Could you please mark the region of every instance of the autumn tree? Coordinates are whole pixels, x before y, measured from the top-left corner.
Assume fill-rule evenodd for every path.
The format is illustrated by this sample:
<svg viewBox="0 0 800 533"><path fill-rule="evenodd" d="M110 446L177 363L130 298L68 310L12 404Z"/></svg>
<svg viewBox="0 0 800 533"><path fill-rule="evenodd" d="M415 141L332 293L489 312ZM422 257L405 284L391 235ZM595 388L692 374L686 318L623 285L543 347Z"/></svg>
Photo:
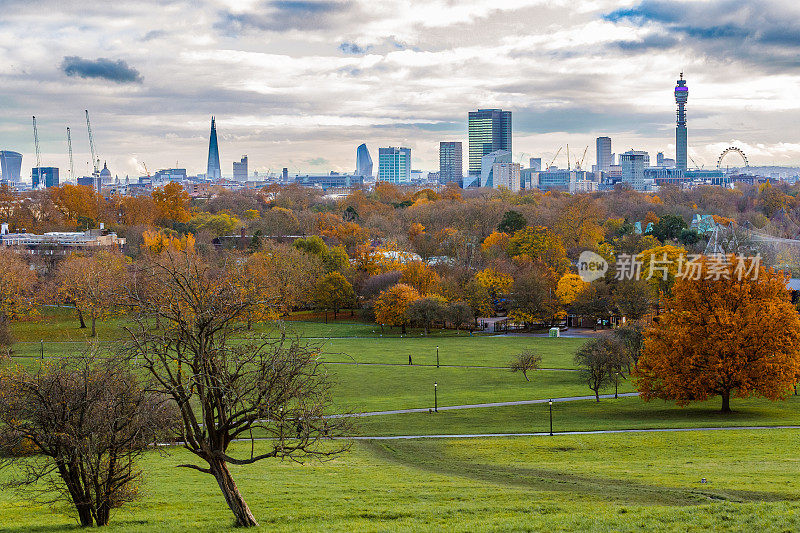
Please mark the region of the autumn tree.
<svg viewBox="0 0 800 533"><path fill-rule="evenodd" d="M354 305L355 301L355 293L353 288L349 281L339 272L333 271L320 278L317 282L314 289L314 302L318 308L332 311L334 316L336 320L339 309Z"/></svg>
<svg viewBox="0 0 800 533"><path fill-rule="evenodd" d="M573 303L579 294L585 287L586 283L579 275L572 273L565 273L558 281L556 289L556 295L564 305L569 305Z"/></svg>
<svg viewBox="0 0 800 533"><path fill-rule="evenodd" d="M179 465L214 477L239 527L259 525L232 476L229 465L245 466L270 458L289 458L300 462L313 457L332 457L347 447L345 441L321 444L342 433L348 419L327 416L331 403L331 385L319 356L319 348L281 334L277 336L247 334L245 324L249 309L255 304L252 293L241 290L226 263L202 259L198 254L168 252L151 257L131 274L126 290L134 325L127 328L129 339L121 353L135 360L152 379L151 388L169 396L180 411L182 425L179 439L196 460ZM247 439L250 444L248 453L238 453L229 447L234 441ZM161 289L157 294L148 290L156 281Z"/></svg>
<svg viewBox="0 0 800 533"><path fill-rule="evenodd" d="M35 297L35 285L37 281L36 273L29 266L22 256L9 249L0 247L0 346L9 349L14 340L10 330L10 321L29 314L33 308Z"/></svg>
<svg viewBox="0 0 800 533"><path fill-rule="evenodd" d="M375 314L376 320L380 325L399 326L402 328L402 332L406 334L406 329L409 319L408 311L411 304L420 298L419 292L412 287L402 283L397 283L384 291L375 299Z"/></svg>
<svg viewBox="0 0 800 533"><path fill-rule="evenodd" d="M700 260L699 279L684 276L676 281L671 297L665 301L666 311L646 333L643 352L636 369L636 383L643 400L658 398L675 401L682 406L694 401L704 401L718 394L722 399L722 412L730 412L730 396L742 398L759 396L774 400L785 398L800 376L800 318L791 302L784 275L758 265L755 261L730 255L726 258L705 258Z"/></svg>
<svg viewBox="0 0 800 533"><path fill-rule="evenodd" d="M92 228L96 225L105 201L102 196L89 186L65 184L59 187L51 187L48 191L53 204L68 225L75 227L84 224Z"/></svg>
<svg viewBox="0 0 800 533"><path fill-rule="evenodd" d="M404 265L401 270L402 274L400 282L409 285L422 295L430 294L437 291L440 283L440 277L432 268L422 261L411 261Z"/></svg>
<svg viewBox="0 0 800 533"><path fill-rule="evenodd" d="M516 356L509 365L510 370L513 372L521 372L526 380L526 381L530 381L527 373L541 368L542 356L529 350L524 350Z"/></svg>
<svg viewBox="0 0 800 533"><path fill-rule="evenodd" d="M183 188L181 184L176 182L172 182L162 187L156 188L152 193L152 197L157 209L157 220L163 224L176 223L186 223L189 219L188 207L190 198L187 192Z"/></svg>
<svg viewBox="0 0 800 533"><path fill-rule="evenodd" d="M248 309L248 313L260 308L259 316L264 316L265 311L274 311L284 315L299 307L313 303L315 283L322 273L322 266L319 259L313 255L306 254L293 247L281 244L265 243L260 251L249 255L244 263L244 273L240 280L245 285L251 287L252 301Z"/></svg>
<svg viewBox="0 0 800 533"><path fill-rule="evenodd" d="M0 441L0 467L11 467L12 476L5 486L45 490L48 498L71 505L82 527L104 526L109 523L112 510L139 498L142 473L137 461L156 442L170 441L176 435L177 421L173 407L163 395L146 391L127 363L111 358L89 355L77 358L61 358L32 373L16 367L5 367L0 374L0 430L4 436ZM28 456L21 452L31 448L37 452Z"/></svg>
<svg viewBox="0 0 800 533"><path fill-rule="evenodd" d="M541 226L533 227L528 226L514 234L509 241L508 248L508 254L512 257L527 256L530 260L541 263L551 269L555 274L562 274L569 266L569 261L566 256L566 251L561 237L547 228Z"/></svg>
<svg viewBox="0 0 800 533"><path fill-rule="evenodd" d="M103 318L118 305L117 296L125 280L128 261L124 255L115 250L102 250L91 254L81 253L74 253L67 257L60 267L56 275L58 282L58 290L63 297L74 304L78 313L82 318L83 313L88 313L91 323L91 336L96 337L96 322L98 318Z"/></svg>

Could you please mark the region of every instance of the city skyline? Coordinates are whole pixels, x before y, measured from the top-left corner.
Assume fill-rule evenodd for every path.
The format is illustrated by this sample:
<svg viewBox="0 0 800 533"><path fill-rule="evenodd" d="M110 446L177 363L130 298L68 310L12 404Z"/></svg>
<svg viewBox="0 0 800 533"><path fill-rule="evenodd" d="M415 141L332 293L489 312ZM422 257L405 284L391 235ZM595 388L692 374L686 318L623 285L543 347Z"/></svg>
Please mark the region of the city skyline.
<svg viewBox="0 0 800 533"><path fill-rule="evenodd" d="M72 126L77 175L89 175L88 141L81 127L83 109L90 108L98 152L115 175L144 175L143 162L150 169L186 167L191 174L202 173L206 166L209 116L217 116L222 172L227 176L240 154L249 154L251 171L353 172L353 148L367 140L371 153L384 146L408 146L414 153L414 169L437 170L440 141L467 142L466 111L492 107L514 112L514 162L533 156L549 161L559 147L569 144L577 154L588 144L591 156L597 136L611 136L617 154L632 148L674 157L675 104L672 94L677 73L684 71L692 86L689 156L711 168L722 150L733 145L744 149L752 165L800 165L800 137L794 126L800 116L800 105L794 97L800 85L796 53L800 43L795 25L800 9L790 2L766 1L735 5L725 2L579 2L571 9L557 3L517 0L498 7L486 1L373 5L362 2L144 2L101 9L47 0L32 3L5 1L0 46L7 60L0 70L6 97L0 129L0 149L23 153L22 179L27 179L34 161L30 115L38 116L43 165L68 168L64 126ZM564 150L555 163L566 167ZM90 41L78 38L88 32L97 38Z"/></svg>

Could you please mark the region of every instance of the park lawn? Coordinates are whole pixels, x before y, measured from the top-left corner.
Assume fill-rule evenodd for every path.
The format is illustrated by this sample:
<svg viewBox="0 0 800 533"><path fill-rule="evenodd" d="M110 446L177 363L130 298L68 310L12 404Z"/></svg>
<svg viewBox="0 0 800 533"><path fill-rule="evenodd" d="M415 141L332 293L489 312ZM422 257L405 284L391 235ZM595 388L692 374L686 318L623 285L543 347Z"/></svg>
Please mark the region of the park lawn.
<svg viewBox="0 0 800 533"><path fill-rule="evenodd" d="M556 338L525 336L471 336L463 334L441 338L419 337L391 338L381 337L370 339L332 339L325 342L323 351L326 360L343 362L355 360L361 363L386 363L406 365L410 354L415 365L436 365L436 348L439 347L439 360L441 365L464 365L508 367L512 359L525 348L541 355L543 368L576 368L574 361L574 353L588 340L584 338Z"/></svg>
<svg viewBox="0 0 800 533"><path fill-rule="evenodd" d="M800 465L795 452L800 430L770 430L663 434L607 435L472 439L447 439L356 443L350 452L330 462L300 465L287 461L264 461L248 467L232 467L233 475L264 531L645 531L791 531L800 530ZM147 474L143 502L115 511L108 532L178 531L233 531L231 517L211 476L173 467L189 458L186 451L171 448L169 456L149 453L142 462ZM63 507L28 502L9 490L0 492L0 531L38 531L43 533L78 529ZM236 444L238 453L249 454L248 445Z"/></svg>
<svg viewBox="0 0 800 533"><path fill-rule="evenodd" d="M800 425L800 396L791 396L785 401L774 402L762 399L731 399L731 406L734 412L729 414L720 414L720 398L682 408L660 400L645 402L637 397L626 397L617 399L587 400L553 403L554 432L632 429L755 426ZM361 435L378 436L386 435L479 434L549 432L549 407L546 403L525 405L443 411L434 414L422 413L371 416L357 419L357 430Z"/></svg>
<svg viewBox="0 0 800 533"><path fill-rule="evenodd" d="M574 396L584 396L592 394L577 372L571 371L541 370L527 373L531 382L526 381L521 373L513 373L506 369L429 367L401 365L395 366L373 365L338 365L329 364L328 368L334 384L333 395L335 405L334 410L338 412L356 412L434 407L434 382L438 383L437 392L439 406L526 400ZM619 392L629 392L633 390L629 381L622 380L620 384Z"/></svg>

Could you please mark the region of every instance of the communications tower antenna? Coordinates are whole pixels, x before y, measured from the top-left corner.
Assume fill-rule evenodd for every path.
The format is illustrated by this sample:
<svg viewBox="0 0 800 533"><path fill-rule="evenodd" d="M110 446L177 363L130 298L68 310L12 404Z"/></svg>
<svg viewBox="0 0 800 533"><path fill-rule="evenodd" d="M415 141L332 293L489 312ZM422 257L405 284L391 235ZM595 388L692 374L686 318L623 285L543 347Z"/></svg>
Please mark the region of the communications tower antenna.
<svg viewBox="0 0 800 533"><path fill-rule="evenodd" d="M37 183L41 183L41 161L39 141L37 124L35 115L32 118L35 148L36 168L36 173Z"/></svg>
<svg viewBox="0 0 800 533"><path fill-rule="evenodd" d="M70 180L74 180L75 176L74 175L74 167L73 154L70 128L66 126L67 139L68 145L69 161L70 165L69 169L70 173Z"/></svg>
<svg viewBox="0 0 800 533"><path fill-rule="evenodd" d="M90 122L88 110L85 110L86 120L87 127L93 168L93 176L99 176L99 158L96 153L96 150L91 127Z"/></svg>

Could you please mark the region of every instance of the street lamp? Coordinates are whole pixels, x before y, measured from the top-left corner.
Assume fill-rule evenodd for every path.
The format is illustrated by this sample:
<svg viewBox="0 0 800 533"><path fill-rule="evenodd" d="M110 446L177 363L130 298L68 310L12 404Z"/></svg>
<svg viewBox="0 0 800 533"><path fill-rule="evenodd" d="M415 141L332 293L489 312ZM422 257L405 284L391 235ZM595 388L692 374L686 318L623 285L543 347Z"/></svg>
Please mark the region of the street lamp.
<svg viewBox="0 0 800 533"><path fill-rule="evenodd" d="M620 374L621 373L617 370L615 373L615 399L618 399L618 385Z"/></svg>
<svg viewBox="0 0 800 533"><path fill-rule="evenodd" d="M437 393L438 387L438 383L434 381L434 393L435 403L434 412L438 412L438 391Z"/></svg>
<svg viewBox="0 0 800 533"><path fill-rule="evenodd" d="M436 348L436 352L437 368L441 367L440 366L439 353L439 347L437 344Z"/></svg>
<svg viewBox="0 0 800 533"><path fill-rule="evenodd" d="M553 436L553 420L552 409L553 401L551 398L548 402L549 406L550 422L550 436Z"/></svg>

